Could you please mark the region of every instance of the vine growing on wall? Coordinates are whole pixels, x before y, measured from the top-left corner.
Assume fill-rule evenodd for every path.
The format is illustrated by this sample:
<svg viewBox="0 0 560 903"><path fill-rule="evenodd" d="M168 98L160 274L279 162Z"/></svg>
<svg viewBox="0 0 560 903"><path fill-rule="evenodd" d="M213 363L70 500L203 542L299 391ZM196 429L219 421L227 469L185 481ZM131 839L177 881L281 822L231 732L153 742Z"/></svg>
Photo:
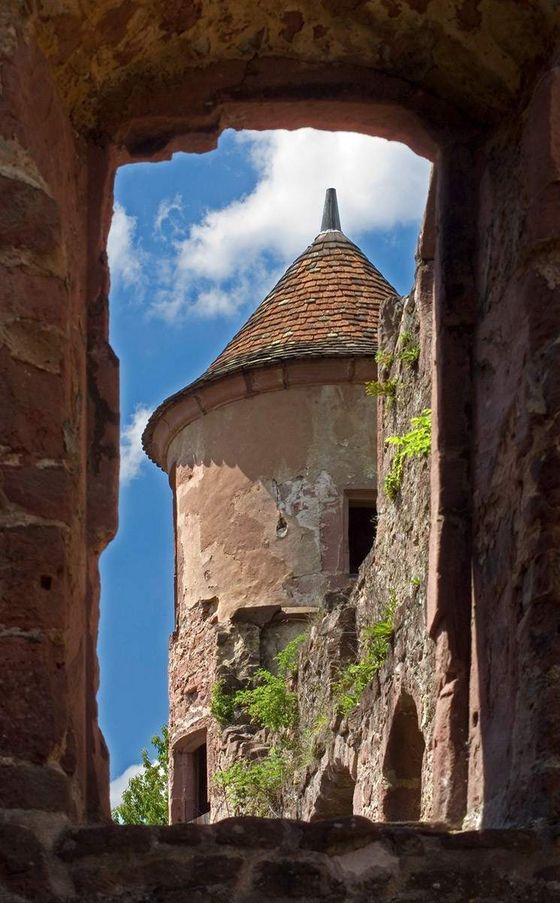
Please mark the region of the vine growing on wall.
<svg viewBox="0 0 560 903"><path fill-rule="evenodd" d="M373 397L385 397L390 403L395 398L399 381L396 377L384 380L376 381L370 381L366 383L366 395Z"/></svg>
<svg viewBox="0 0 560 903"><path fill-rule="evenodd" d="M357 662L347 665L340 674L333 688L335 707L338 713L344 716L348 715L359 703L364 692L380 669L385 661L390 648L390 644L394 631L394 615L397 604L397 599L395 591L391 590L388 601L379 620L363 629L361 639L362 654Z"/></svg>
<svg viewBox="0 0 560 903"><path fill-rule="evenodd" d="M431 409L424 409L420 415L410 419L411 430L403 435L389 436L386 440L387 444L396 447L397 451L392 460L389 471L384 479L384 490L388 497L394 502L401 487L406 462L408 458L424 457L430 454L431 448Z"/></svg>

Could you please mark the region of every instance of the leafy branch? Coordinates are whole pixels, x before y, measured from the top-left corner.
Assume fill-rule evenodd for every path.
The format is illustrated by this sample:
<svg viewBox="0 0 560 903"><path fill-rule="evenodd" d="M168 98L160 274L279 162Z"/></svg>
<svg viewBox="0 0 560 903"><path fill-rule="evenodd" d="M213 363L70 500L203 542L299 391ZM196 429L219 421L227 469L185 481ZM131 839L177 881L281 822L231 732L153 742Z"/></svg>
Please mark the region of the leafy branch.
<svg viewBox="0 0 560 903"><path fill-rule="evenodd" d="M347 665L341 673L333 688L336 709L339 714L346 716L358 705L364 692L382 666L387 656L394 631L394 614L397 603L396 591L391 590L388 601L379 620L362 631L362 654L358 662Z"/></svg>
<svg viewBox="0 0 560 903"><path fill-rule="evenodd" d="M410 423L411 429L407 434L391 436L386 439L386 443L396 447L397 451L392 460L389 471L384 479L384 490L389 498L394 501L402 485L405 463L408 458L421 457L429 455L431 451L431 409L424 409L418 417L412 417Z"/></svg>

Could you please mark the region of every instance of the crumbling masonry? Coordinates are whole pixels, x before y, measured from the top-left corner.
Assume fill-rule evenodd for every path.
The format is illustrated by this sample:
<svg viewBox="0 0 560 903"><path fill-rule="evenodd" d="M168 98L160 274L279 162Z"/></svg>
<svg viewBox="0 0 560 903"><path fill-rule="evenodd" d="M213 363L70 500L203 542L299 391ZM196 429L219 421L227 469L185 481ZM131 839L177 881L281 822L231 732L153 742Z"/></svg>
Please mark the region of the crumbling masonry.
<svg viewBox="0 0 560 903"><path fill-rule="evenodd" d="M5 0L0 9L0 333L2 344L2 587L0 703L1 881L6 899L175 899L188 888L191 899L284 900L433 899L435 885L440 899L558 900L558 861L554 837L559 805L559 486L560 316L558 267L560 134L559 13L554 2L404 0L353 3L306 0L284 11L269 2L102 0L92 3ZM115 169L121 162L162 159L174 150L207 151L225 126L350 128L403 141L436 162L437 178L415 293L419 331L432 329L431 350L419 368L417 390L431 375L432 442L427 569L424 574L397 573L400 606L394 643L376 683L360 703L368 735L377 742L377 706L397 715L394 737L408 735L412 699L422 726L428 703L416 672L403 675L402 693L385 675L396 674L400 647L421 617L434 656L433 721L422 758L431 771L429 799L423 764L421 811L450 825L464 808L478 832L379 827L359 821L299 825L282 821L130 830L91 825L108 820L107 756L95 713L98 557L117 529L118 365L107 341L108 274L105 251ZM340 732L340 752L324 747L324 765L353 767L352 714ZM395 796L378 804L364 783L361 805L377 819L402 811ZM354 593L358 628L365 600L378 605L366 563ZM381 764L392 787L415 781L392 756ZM404 578L423 577L423 585L405 591ZM400 745L385 734L381 739L390 752ZM421 463L404 477L421 479Z"/></svg>

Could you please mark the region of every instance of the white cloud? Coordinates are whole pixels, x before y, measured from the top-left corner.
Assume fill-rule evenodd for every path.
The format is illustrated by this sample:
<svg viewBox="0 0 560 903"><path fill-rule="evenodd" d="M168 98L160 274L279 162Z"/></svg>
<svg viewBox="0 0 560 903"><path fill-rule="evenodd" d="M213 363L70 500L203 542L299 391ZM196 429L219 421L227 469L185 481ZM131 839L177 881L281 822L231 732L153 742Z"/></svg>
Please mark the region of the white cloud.
<svg viewBox="0 0 560 903"><path fill-rule="evenodd" d="M121 459L120 468L120 478L122 484L126 484L138 476L143 463L147 460L141 445L141 437L153 409L138 404L128 423L121 431L121 438L120 455Z"/></svg>
<svg viewBox="0 0 560 903"><path fill-rule="evenodd" d="M128 286L141 284L142 270L143 255L135 243L137 226L137 219L127 214L123 206L116 201L114 208L112 221L107 243L107 249L111 278L114 284L121 282Z"/></svg>
<svg viewBox="0 0 560 903"><path fill-rule="evenodd" d="M297 131L245 132L235 136L246 148L248 157L259 178L252 192L220 209L208 211L201 221L191 226L184 240L174 242L172 266L168 260L159 272L163 277L153 305L154 311L169 321L186 314L211 317L231 313L249 302L254 306L272 286L273 280L306 247L319 231L325 188L337 187L343 230L354 240L368 230L385 230L420 220L424 208L431 165L402 144L352 133L333 133L301 128ZM165 220L169 212L180 210L180 200L176 197L160 205L156 222Z"/></svg>
<svg viewBox="0 0 560 903"><path fill-rule="evenodd" d="M172 198L163 199L160 203L154 219L154 229L161 237L164 225L169 225L173 232L178 232L181 228L182 217L184 212L183 202L179 193Z"/></svg>
<svg viewBox="0 0 560 903"><path fill-rule="evenodd" d="M130 779L142 772L143 768L142 764L133 764L126 769L123 773L113 780L110 784L110 804L112 809L121 804L123 791L127 789Z"/></svg>

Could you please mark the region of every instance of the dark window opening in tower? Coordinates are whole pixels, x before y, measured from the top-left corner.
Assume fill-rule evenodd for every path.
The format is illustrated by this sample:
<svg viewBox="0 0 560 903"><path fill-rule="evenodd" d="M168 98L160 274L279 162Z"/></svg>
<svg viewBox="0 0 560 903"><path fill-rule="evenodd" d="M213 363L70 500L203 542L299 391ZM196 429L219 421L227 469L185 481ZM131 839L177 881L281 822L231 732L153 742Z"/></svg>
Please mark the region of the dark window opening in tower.
<svg viewBox="0 0 560 903"><path fill-rule="evenodd" d="M365 498L349 498L348 503L348 537L349 573L356 576L362 563L372 548L375 538L377 522L377 515L374 500Z"/></svg>
<svg viewBox="0 0 560 903"><path fill-rule="evenodd" d="M419 821L421 812L422 769L425 747L425 742L418 725L418 717L415 702L409 694L403 693L397 705L393 719L383 765L383 774L386 790L383 801L383 816L386 821Z"/></svg>

